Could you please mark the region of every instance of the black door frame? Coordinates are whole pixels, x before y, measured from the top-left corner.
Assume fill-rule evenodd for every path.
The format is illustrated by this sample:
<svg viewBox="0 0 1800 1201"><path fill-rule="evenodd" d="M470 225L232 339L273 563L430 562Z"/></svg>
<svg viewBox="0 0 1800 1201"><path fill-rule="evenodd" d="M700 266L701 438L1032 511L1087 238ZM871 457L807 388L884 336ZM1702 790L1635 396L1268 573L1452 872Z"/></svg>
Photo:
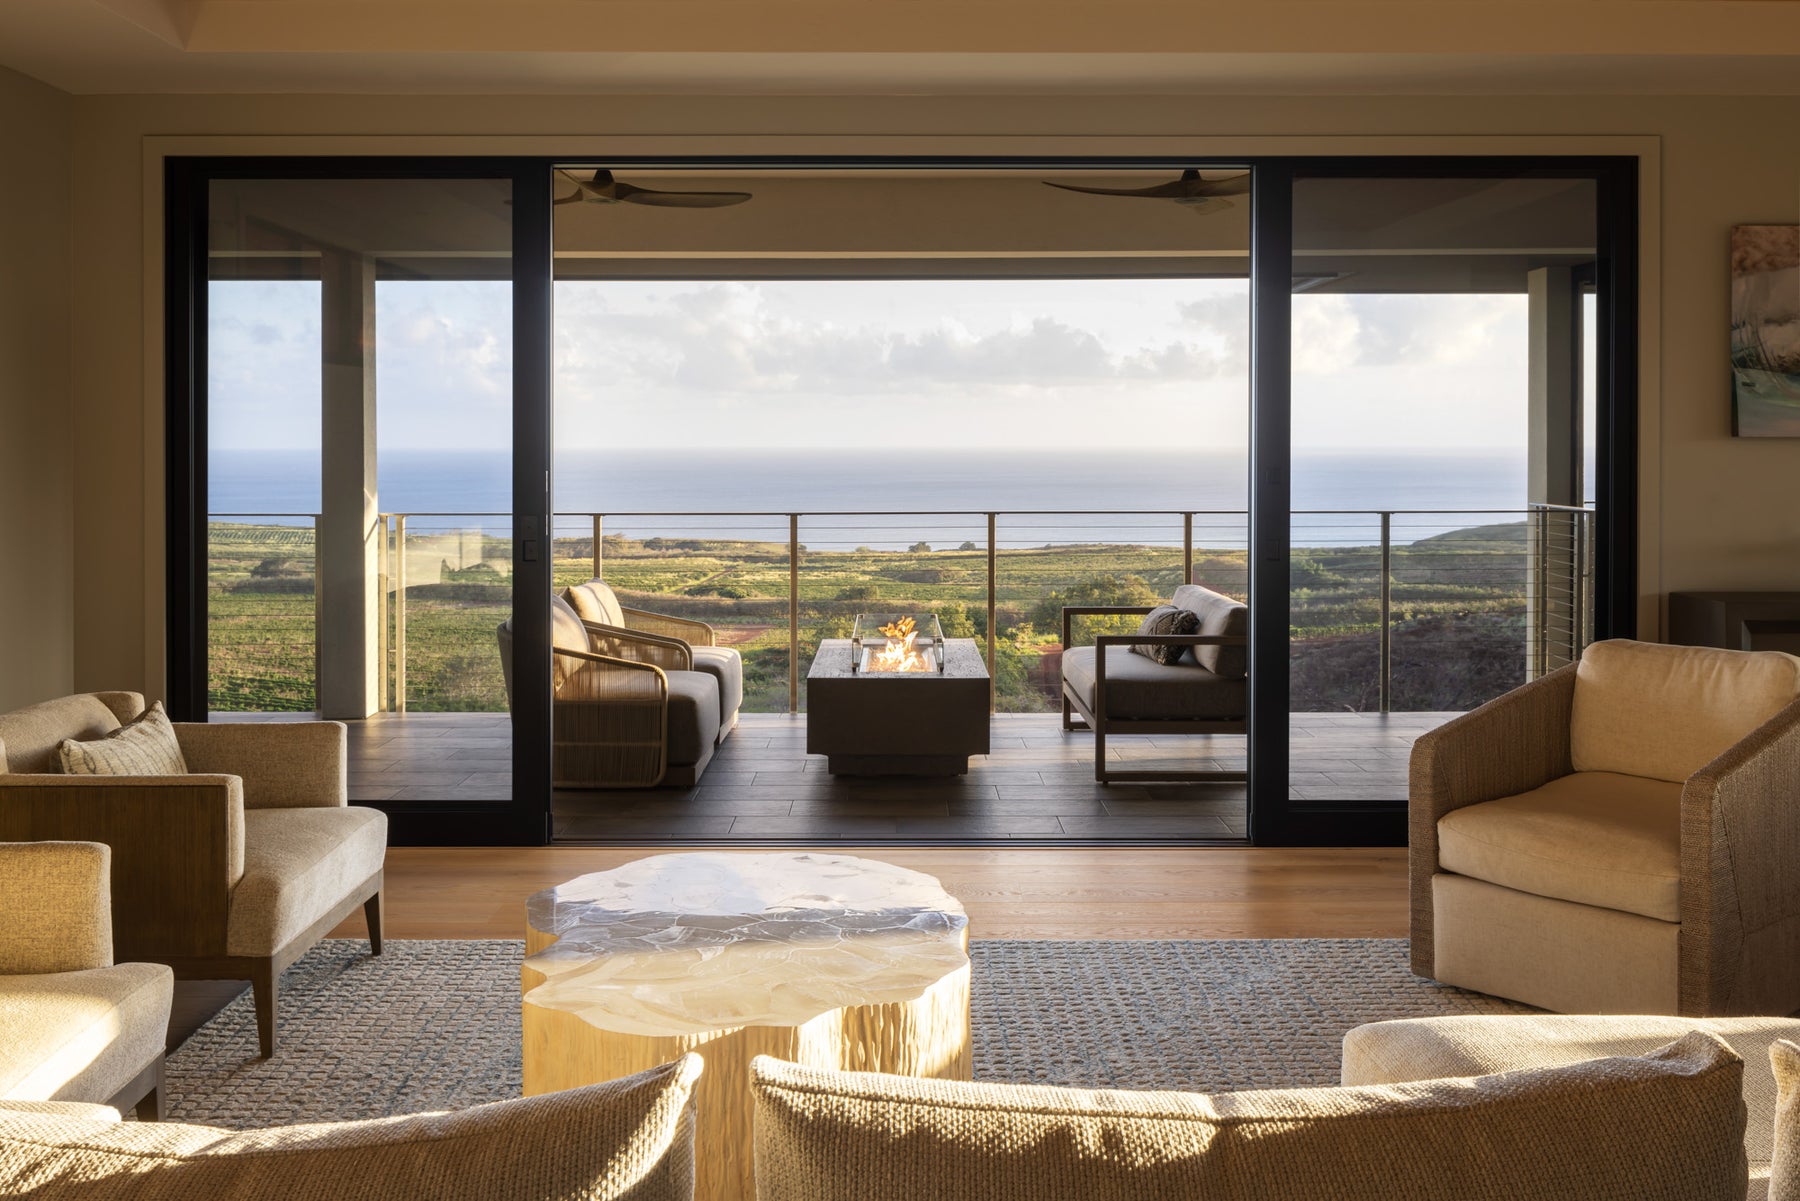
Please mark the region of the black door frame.
<svg viewBox="0 0 1800 1201"><path fill-rule="evenodd" d="M1638 160L1635 156L1001 156L605 156L613 168L736 170L829 168L920 169L1250 169L1254 184L1251 195L1250 714L1250 737L1249 836L1255 845L1405 845L1406 803L1289 800L1288 724L1291 384L1292 183L1299 178L1591 178L1597 184L1598 404L1595 554L1595 637L1630 637L1636 632ZM514 189L514 383L515 595L542 595L550 589L552 169L559 164L592 163L596 156L432 157L169 157L165 174L169 704L176 717L206 719L205 309L207 181L228 178L510 178ZM516 737L512 804L385 802L395 844L538 844L549 840L549 616L544 606L515 606L515 728L542 732L532 746ZM541 520L542 543L529 537Z"/></svg>
<svg viewBox="0 0 1800 1201"><path fill-rule="evenodd" d="M490 179L510 181L512 190L513 448L514 596L547 596L552 586L549 544L552 455L552 284L551 173L542 157L404 157L171 157L165 160L165 396L168 648L166 657L168 710L176 720L208 721L207 549L207 228L209 183L229 179ZM514 726L539 738L513 737L512 800L501 802L384 801L369 804L388 813L390 845L537 845L549 841L551 677L548 606L515 603Z"/></svg>

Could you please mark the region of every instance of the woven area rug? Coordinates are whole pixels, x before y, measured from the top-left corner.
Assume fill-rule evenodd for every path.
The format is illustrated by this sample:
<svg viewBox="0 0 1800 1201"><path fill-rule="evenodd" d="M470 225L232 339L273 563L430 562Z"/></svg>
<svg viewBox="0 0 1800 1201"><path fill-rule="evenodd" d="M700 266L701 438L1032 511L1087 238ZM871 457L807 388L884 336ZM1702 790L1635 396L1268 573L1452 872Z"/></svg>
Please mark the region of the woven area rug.
<svg viewBox="0 0 1800 1201"><path fill-rule="evenodd" d="M1342 1037L1356 1024L1399 1017L1526 1012L1524 1006L1431 983L1410 974L1405 940L1197 940L1193 941L979 941L973 944L973 1029L976 1079L1123 1088L1215 1091L1335 1084ZM384 956L371 960L361 940L327 940L290 968L281 981L279 1051L271 1061L259 1061L253 1009L247 992L222 1010L168 1060L166 1096L171 1118L238 1128L461 1108L520 1095L521 1088L519 977L521 941L388 941Z"/></svg>

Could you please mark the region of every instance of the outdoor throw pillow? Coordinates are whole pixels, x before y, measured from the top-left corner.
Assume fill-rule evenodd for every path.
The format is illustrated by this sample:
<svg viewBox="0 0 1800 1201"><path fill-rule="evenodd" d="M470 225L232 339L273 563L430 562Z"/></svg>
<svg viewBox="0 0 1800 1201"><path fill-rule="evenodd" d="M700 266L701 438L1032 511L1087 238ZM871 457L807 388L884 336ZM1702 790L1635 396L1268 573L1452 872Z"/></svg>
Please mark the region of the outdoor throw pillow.
<svg viewBox="0 0 1800 1201"><path fill-rule="evenodd" d="M62 772L69 774L122 776L185 775L188 771L177 738L160 700L130 723L95 741L62 740L57 749L57 758Z"/></svg>
<svg viewBox="0 0 1800 1201"><path fill-rule="evenodd" d="M1190 635L1199 632L1199 616L1189 610L1164 603L1151 611L1141 623L1138 633L1148 635ZM1148 644L1134 644L1128 649L1162 664L1175 664L1189 649L1182 645Z"/></svg>

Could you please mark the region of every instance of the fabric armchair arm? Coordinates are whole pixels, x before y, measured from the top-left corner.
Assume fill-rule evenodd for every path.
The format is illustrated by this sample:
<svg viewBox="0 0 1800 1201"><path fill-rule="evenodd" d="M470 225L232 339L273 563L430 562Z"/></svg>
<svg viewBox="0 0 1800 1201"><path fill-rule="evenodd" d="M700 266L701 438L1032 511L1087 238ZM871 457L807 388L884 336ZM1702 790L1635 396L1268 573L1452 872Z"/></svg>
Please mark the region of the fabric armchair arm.
<svg viewBox="0 0 1800 1201"><path fill-rule="evenodd" d="M1437 821L1458 808L1528 791L1571 772L1570 728L1577 665L1569 664L1506 694L1423 735L1414 743L1409 764L1409 862L1411 905L1411 963L1416 975L1434 976L1432 878L1438 867Z"/></svg>
<svg viewBox="0 0 1800 1201"><path fill-rule="evenodd" d="M690 644L678 638L665 637L638 630L584 621L583 625L589 635L591 651L607 657L654 665L665 670L692 670L692 656Z"/></svg>
<svg viewBox="0 0 1800 1201"><path fill-rule="evenodd" d="M1681 803L1681 914L1679 1005L1683 1015L1786 1013L1800 1005L1800 972L1793 953L1800 937L1800 878L1793 866L1800 861L1800 702L1793 703L1696 773L1684 786Z"/></svg>
<svg viewBox="0 0 1800 1201"><path fill-rule="evenodd" d="M347 804L347 732L344 723L332 721L265 723L176 723L174 727L184 758L192 773L237 775L241 780L245 808L337 807Z"/></svg>
<svg viewBox="0 0 1800 1201"><path fill-rule="evenodd" d="M230 894L245 870L242 784L237 776L198 774L148 777L0 774L0 841L75 840L102 843L110 847L114 945L124 959L156 959L166 956L222 954Z"/></svg>
<svg viewBox="0 0 1800 1201"><path fill-rule="evenodd" d="M689 644L710 647L717 645L715 629L710 624L697 620L629 608L620 607L626 625L633 630L681 640Z"/></svg>
<svg viewBox="0 0 1800 1201"><path fill-rule="evenodd" d="M0 844L0 912L7 916L0 924L0 974L34 974L89 970L113 966L109 847L93 842L44 841Z"/></svg>

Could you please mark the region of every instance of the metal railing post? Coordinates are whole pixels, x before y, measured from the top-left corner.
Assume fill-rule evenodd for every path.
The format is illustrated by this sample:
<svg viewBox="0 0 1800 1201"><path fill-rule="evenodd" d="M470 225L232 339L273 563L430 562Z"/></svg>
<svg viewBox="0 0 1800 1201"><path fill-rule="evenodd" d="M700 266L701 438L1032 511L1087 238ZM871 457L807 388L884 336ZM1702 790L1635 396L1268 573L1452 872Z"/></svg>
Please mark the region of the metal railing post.
<svg viewBox="0 0 1800 1201"><path fill-rule="evenodd" d="M592 578L597 579L602 578L602 558L603 514L592 514Z"/></svg>
<svg viewBox="0 0 1800 1201"><path fill-rule="evenodd" d="M389 707L389 661L388 657L390 597L388 587L390 576L390 526L389 515L381 513L378 517L380 544L378 554L377 652L379 669L378 676L377 711L386 712Z"/></svg>
<svg viewBox="0 0 1800 1201"><path fill-rule="evenodd" d="M1379 712L1385 716L1391 709L1391 557L1392 553L1391 532L1391 512L1383 510L1380 514L1380 588L1379 597L1380 619L1379 646Z"/></svg>
<svg viewBox="0 0 1800 1201"><path fill-rule="evenodd" d="M394 644L395 648L395 695L394 712L404 716L407 710L406 592L407 578L405 543L406 535L406 514L397 514L396 519L395 551L396 555L395 622Z"/></svg>
<svg viewBox="0 0 1800 1201"><path fill-rule="evenodd" d="M990 714L997 708L997 687L995 676L997 594L997 514L990 511L987 515L987 563L986 594L987 617L986 644L986 663L990 684Z"/></svg>
<svg viewBox="0 0 1800 1201"><path fill-rule="evenodd" d="M1579 660L1587 640L1587 570L1586 561L1587 551L1588 513L1576 513L1571 521L1574 543L1573 566L1571 590L1573 608L1570 635L1570 661Z"/></svg>
<svg viewBox="0 0 1800 1201"><path fill-rule="evenodd" d="M799 569L798 514L789 514L789 607L790 611L789 630L789 713L797 713L799 705L799 591L798 587Z"/></svg>
<svg viewBox="0 0 1800 1201"><path fill-rule="evenodd" d="M1193 584L1193 512L1185 512L1183 516L1183 570L1181 584Z"/></svg>

